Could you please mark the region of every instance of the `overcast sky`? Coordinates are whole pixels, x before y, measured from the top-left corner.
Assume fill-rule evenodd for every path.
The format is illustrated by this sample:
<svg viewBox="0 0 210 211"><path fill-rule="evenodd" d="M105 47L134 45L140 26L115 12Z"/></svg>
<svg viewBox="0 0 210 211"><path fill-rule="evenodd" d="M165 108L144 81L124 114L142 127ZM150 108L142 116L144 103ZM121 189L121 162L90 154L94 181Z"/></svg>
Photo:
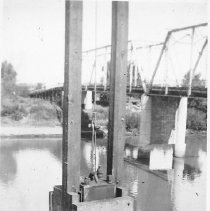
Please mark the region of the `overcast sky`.
<svg viewBox="0 0 210 211"><path fill-rule="evenodd" d="M3 0L3 43L3 59L13 64L15 69L18 74L18 82L31 83L41 82L50 85L63 82L64 68L64 0ZM165 35L168 29L207 22L207 1L203 0L178 0L156 1L148 0L146 1L140 0L138 1L131 1L129 5L129 39L135 41L140 44L163 41ZM91 49L95 47L95 16L97 19L97 46L110 44L111 36L111 5L110 1L98 1L97 16L95 12L95 1L84 1L83 14L83 50Z"/></svg>

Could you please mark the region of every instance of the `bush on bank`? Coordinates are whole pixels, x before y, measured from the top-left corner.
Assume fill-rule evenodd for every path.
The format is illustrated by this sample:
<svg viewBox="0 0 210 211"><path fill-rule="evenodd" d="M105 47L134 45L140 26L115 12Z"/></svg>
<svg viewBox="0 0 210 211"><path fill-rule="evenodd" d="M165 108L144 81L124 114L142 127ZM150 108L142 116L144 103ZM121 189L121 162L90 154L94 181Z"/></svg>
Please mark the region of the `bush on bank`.
<svg viewBox="0 0 210 211"><path fill-rule="evenodd" d="M203 111L198 110L195 108L190 108L188 109L187 124L187 128L189 129L196 130L200 131L207 130L207 124L206 113L202 112Z"/></svg>
<svg viewBox="0 0 210 211"><path fill-rule="evenodd" d="M190 129L202 131L203 130L207 130L207 100L205 99L189 99L188 101L188 105L187 122L187 128Z"/></svg>
<svg viewBox="0 0 210 211"><path fill-rule="evenodd" d="M138 112L133 112L127 109L126 112L126 130L131 131L135 129L139 130L140 124L140 113Z"/></svg>
<svg viewBox="0 0 210 211"><path fill-rule="evenodd" d="M59 117L60 117L62 112L60 108L57 106L50 103L51 102L44 101L40 99L36 99L26 98L18 96L6 96L1 102L1 122L3 126L4 124L11 125L17 125L17 124L21 125L49 126L60 125Z"/></svg>

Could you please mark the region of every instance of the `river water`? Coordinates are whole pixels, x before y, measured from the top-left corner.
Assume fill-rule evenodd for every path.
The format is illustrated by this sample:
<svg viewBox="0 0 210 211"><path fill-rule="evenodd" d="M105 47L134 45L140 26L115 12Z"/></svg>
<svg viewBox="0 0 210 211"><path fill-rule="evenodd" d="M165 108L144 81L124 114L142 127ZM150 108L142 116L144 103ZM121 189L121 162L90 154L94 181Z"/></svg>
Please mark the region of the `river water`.
<svg viewBox="0 0 210 211"><path fill-rule="evenodd" d="M165 158L173 164L166 170L162 169L161 171L148 169L150 168L148 163L139 161L132 164L126 161L124 162L123 183L128 189L129 195L135 198L135 210L142 211L206 211L206 136L200 135L193 135L187 138L187 148L189 156L185 159L179 158ZM45 211L49 210L49 200L48 195L55 185L60 185L62 168L61 163L61 139L33 139L25 140L6 139L0 141L0 211ZM91 142L87 140L82 140L81 161L81 176L88 176L91 166ZM106 168L106 139L98 141L96 153L97 155L97 164L101 165L104 172ZM126 146L125 151L125 155L129 158L135 159L137 155L136 147ZM191 154L200 156L193 157L192 158Z"/></svg>

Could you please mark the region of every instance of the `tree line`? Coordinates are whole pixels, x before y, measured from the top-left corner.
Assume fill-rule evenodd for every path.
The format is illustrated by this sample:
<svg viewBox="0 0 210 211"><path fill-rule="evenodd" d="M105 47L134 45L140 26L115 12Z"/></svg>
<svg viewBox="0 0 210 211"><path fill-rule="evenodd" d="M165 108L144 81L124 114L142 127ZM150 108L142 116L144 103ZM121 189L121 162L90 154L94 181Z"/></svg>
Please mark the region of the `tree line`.
<svg viewBox="0 0 210 211"><path fill-rule="evenodd" d="M12 64L6 61L3 61L1 65L1 95L2 97L7 96L14 96L16 95L24 97L28 97L32 87L34 89L32 90L42 89L46 87L41 83L38 83L34 86L33 86L29 84L17 84L17 73L14 68Z"/></svg>

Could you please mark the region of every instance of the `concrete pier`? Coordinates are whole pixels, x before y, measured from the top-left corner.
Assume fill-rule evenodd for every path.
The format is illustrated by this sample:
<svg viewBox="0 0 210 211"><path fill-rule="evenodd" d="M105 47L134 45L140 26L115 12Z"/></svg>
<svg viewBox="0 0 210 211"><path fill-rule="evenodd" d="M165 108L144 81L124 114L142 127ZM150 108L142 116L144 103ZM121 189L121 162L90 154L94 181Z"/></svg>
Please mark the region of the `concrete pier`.
<svg viewBox="0 0 210 211"><path fill-rule="evenodd" d="M141 143L150 144L151 138L151 120L152 106L151 97L147 96L143 94L141 97L141 106L140 123L140 136L139 145L143 144Z"/></svg>
<svg viewBox="0 0 210 211"><path fill-rule="evenodd" d="M85 109L89 110L92 109L93 105L92 100L92 91L87 91L86 94L84 102L85 108Z"/></svg>
<svg viewBox="0 0 210 211"><path fill-rule="evenodd" d="M183 97L180 99L179 106L176 112L175 123L175 151L174 155L177 157L184 157L185 155L186 144L185 143L186 126L187 118L187 109L188 99L187 97Z"/></svg>
<svg viewBox="0 0 210 211"><path fill-rule="evenodd" d="M174 156L181 157L185 156L185 147L186 149L185 140L186 127L187 113L187 97L183 97L179 98L180 97L160 96L150 96L142 95L141 100L140 128L140 135L138 147L142 146L154 144L175 144ZM175 139L173 143L171 143L171 139ZM170 136L173 134L174 138Z"/></svg>

